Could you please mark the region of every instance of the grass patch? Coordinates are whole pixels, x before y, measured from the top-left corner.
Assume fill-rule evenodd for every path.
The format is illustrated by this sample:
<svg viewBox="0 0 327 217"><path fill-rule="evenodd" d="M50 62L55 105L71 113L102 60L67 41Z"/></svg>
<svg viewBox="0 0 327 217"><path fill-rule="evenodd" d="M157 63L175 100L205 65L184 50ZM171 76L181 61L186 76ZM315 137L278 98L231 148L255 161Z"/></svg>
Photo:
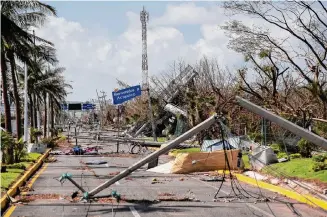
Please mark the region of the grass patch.
<svg viewBox="0 0 327 217"><path fill-rule="evenodd" d="M23 169L7 169L7 172L3 173L1 173L1 191L5 191L24 171Z"/></svg>
<svg viewBox="0 0 327 217"><path fill-rule="evenodd" d="M273 164L264 168L263 168L262 172L268 174L279 177L283 177L284 178L282 174L278 173L282 173L290 177L304 179L318 180L322 182L327 183L327 170L323 170L315 172L312 168L314 163L312 159L310 158L301 158L297 159L294 159L288 162L279 163Z"/></svg>
<svg viewBox="0 0 327 217"><path fill-rule="evenodd" d="M244 164L244 168L247 169L251 169L251 164L250 164L248 155L244 155L246 154L242 155L242 159Z"/></svg>
<svg viewBox="0 0 327 217"><path fill-rule="evenodd" d="M166 142L167 141L166 137L157 137L157 141L160 142ZM150 141L153 141L153 137L146 137L142 138L142 139Z"/></svg>
<svg viewBox="0 0 327 217"><path fill-rule="evenodd" d="M1 191L6 191L17 179L20 175L24 173L25 170L23 169L19 169L13 168L11 169L7 168L7 172L3 173L1 173ZM38 153L28 153L27 156L24 157L20 163L21 164L23 164L28 168L42 155Z"/></svg>
<svg viewBox="0 0 327 217"><path fill-rule="evenodd" d="M27 156L22 159L23 162L30 162L30 161L34 162L43 154L37 153L28 153Z"/></svg>

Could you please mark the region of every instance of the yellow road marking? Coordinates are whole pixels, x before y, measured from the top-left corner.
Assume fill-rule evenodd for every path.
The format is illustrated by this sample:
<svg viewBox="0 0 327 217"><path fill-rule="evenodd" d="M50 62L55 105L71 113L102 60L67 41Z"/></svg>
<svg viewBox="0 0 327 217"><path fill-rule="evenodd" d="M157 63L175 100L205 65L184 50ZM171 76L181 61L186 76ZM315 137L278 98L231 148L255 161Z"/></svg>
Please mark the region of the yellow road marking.
<svg viewBox="0 0 327 217"><path fill-rule="evenodd" d="M16 207L15 205L11 205L13 206L9 207L5 214L4 213L3 217L10 217L12 213L13 213Z"/></svg>

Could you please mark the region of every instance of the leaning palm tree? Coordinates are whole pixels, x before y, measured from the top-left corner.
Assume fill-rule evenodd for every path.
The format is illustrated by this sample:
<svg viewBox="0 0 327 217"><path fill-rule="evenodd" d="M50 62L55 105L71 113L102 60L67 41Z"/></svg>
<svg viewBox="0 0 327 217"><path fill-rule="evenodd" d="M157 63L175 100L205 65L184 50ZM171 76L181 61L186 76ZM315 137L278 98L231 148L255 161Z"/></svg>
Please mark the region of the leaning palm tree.
<svg viewBox="0 0 327 217"><path fill-rule="evenodd" d="M13 86L13 90L16 107L17 131L19 137L21 136L20 111L20 105L17 82L15 74L15 60L17 59L29 65L31 61L31 57L38 53L42 55L42 49L34 50L35 40L39 42L43 42L51 45L51 43L33 35L27 31L28 28L42 25L44 23L47 14L56 15L56 12L54 8L46 4L36 1L1 1L1 70L5 111L5 123L7 131L12 132L11 123L10 108L8 96L8 67L6 62L10 62L11 76Z"/></svg>

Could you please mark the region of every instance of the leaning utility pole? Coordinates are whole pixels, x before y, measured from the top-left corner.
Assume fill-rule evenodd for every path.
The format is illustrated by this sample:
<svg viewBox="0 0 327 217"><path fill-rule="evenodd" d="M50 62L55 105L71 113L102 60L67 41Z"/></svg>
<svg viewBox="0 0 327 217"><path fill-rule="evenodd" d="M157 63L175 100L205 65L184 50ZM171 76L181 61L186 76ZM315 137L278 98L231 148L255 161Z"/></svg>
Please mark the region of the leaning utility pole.
<svg viewBox="0 0 327 217"><path fill-rule="evenodd" d="M144 6L143 9L140 13L140 18L142 26L142 89L147 91L148 100L150 117L152 126L152 133L154 141L158 141L157 140L155 129L155 126L151 101L150 92L150 88L148 74L148 67L147 46L147 23L149 20L149 13L145 10ZM153 160L155 161L149 163L148 168L156 167L158 163L158 159Z"/></svg>

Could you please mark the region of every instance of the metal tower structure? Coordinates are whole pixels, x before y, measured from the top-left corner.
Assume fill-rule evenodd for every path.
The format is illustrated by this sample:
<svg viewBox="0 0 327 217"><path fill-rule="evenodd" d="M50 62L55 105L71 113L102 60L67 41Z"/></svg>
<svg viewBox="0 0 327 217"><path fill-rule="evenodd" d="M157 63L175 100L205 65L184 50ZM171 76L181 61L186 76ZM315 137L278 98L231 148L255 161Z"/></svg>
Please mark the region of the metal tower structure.
<svg viewBox="0 0 327 217"><path fill-rule="evenodd" d="M140 18L142 25L142 89L148 89L149 85L148 78L148 65L147 46L147 24L149 20L149 13L145 10L144 6L143 9L140 13Z"/></svg>
<svg viewBox="0 0 327 217"><path fill-rule="evenodd" d="M147 45L147 24L149 20L149 14L145 9L143 5L143 9L140 13L140 19L142 26L142 89L147 92L149 109L149 113L152 127L152 133L154 141L157 141L156 133L156 129L155 125L153 112L151 102L150 92L150 88L148 76L148 66ZM148 167L149 169L154 167L158 165L158 158L155 159L155 160L149 163Z"/></svg>

